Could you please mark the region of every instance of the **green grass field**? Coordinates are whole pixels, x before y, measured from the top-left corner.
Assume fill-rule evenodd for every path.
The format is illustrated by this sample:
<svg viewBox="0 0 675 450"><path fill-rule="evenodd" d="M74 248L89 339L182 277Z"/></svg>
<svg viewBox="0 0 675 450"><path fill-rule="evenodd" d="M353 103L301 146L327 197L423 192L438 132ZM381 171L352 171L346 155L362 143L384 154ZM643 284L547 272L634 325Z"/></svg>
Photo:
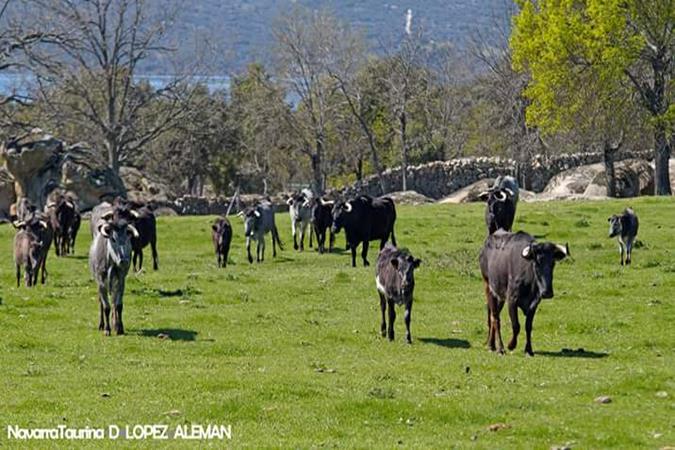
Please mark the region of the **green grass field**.
<svg viewBox="0 0 675 450"><path fill-rule="evenodd" d="M351 268L347 253L324 255L293 252L288 214L276 215L285 249L273 260L269 243L265 263L250 265L246 262L241 218L232 218L235 234L228 269L217 269L210 241L210 217L159 218L159 270L129 276L124 303L125 337L105 337L99 332L96 290L87 268L88 224L83 224L75 256L57 259L51 251L48 262L50 274L47 287L17 288L11 256L13 229L7 225L0 227L5 257L0 269L0 447L73 447L77 442L8 441L6 427L48 428L63 424L76 428L142 424L232 424L231 441L169 441L173 447L212 447L509 448L547 448L566 445L576 448L659 448L675 444L675 231L675 201L671 198L644 198L627 201L520 203L514 228L560 243L568 242L573 258L558 265L554 275L555 298L542 303L535 319L533 337L534 359L523 355L524 337L515 351L502 356L487 351L484 297L477 259L484 236L483 204L399 207L396 228L398 242L424 261L417 273L412 323L413 345L405 345L402 308L396 321L396 341L391 343L379 336L379 303L373 279L377 251L371 250L371 267ZM616 241L607 237L607 217L630 203L642 223L631 268L620 267ZM504 310L502 331L505 342L511 335L508 315ZM120 445L116 441L86 442L83 447ZM152 448L159 443L147 440L123 443ZM598 404L595 397L611 396L611 404ZM503 423L509 427L489 432L489 425ZM339 235L338 247L344 247L344 235Z"/></svg>

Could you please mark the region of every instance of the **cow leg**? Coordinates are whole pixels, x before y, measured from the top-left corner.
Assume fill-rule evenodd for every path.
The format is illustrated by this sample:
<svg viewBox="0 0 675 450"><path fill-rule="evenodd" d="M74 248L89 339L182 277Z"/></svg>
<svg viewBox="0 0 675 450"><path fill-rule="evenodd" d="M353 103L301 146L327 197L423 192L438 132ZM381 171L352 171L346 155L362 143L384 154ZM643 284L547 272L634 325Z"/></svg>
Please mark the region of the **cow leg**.
<svg viewBox="0 0 675 450"><path fill-rule="evenodd" d="M526 340L525 353L530 356L534 356L533 349L532 351L531 336L534 316L536 312L537 306L535 306L527 311L525 327L526 327Z"/></svg>
<svg viewBox="0 0 675 450"><path fill-rule="evenodd" d="M503 354L504 350L501 335L499 313L500 315L501 306L496 296L489 292L488 304L490 315L490 327L489 346L491 351L497 351Z"/></svg>
<svg viewBox="0 0 675 450"><path fill-rule="evenodd" d="M516 302L508 302L508 308L509 314L512 326L513 335L507 347L511 351L515 349L517 345L517 341L518 335L520 331L520 327L518 315L518 308Z"/></svg>
<svg viewBox="0 0 675 450"><path fill-rule="evenodd" d="M156 239L152 239L150 243L153 261L153 270L158 270L158 257L156 245Z"/></svg>
<svg viewBox="0 0 675 450"><path fill-rule="evenodd" d="M309 247L312 248L313 248L312 238L313 234L313 227L309 226Z"/></svg>
<svg viewBox="0 0 675 450"><path fill-rule="evenodd" d="M132 249L132 264L134 272L135 272L139 271L137 269L138 251L137 251L134 249Z"/></svg>
<svg viewBox="0 0 675 450"><path fill-rule="evenodd" d="M274 229L271 233L271 237L273 248L273 257L276 257L277 255L276 249L276 245L278 241L278 236L276 235ZM264 234L263 236L263 250L264 248Z"/></svg>
<svg viewBox="0 0 675 450"><path fill-rule="evenodd" d="M101 305L103 316L103 328L105 336L109 336L111 331L110 322L110 310L111 312L110 304L108 300L108 292L105 286L99 286L99 300Z"/></svg>
<svg viewBox="0 0 675 450"><path fill-rule="evenodd" d="M17 288L20 287L21 271L21 269L20 264L16 264L16 274Z"/></svg>
<svg viewBox="0 0 675 450"><path fill-rule="evenodd" d="M487 328L488 332L486 341L486 345L489 345L491 350L494 350L494 345L490 345L491 344L492 340L492 330L490 316L491 316L490 311L490 298L491 294L490 293L488 280L484 278L484 284L486 300L487 322Z"/></svg>
<svg viewBox="0 0 675 450"><path fill-rule="evenodd" d="M388 331L388 339L393 342L395 336L394 329L394 324L396 316L394 300L390 299L388 301L389 318Z"/></svg>
<svg viewBox="0 0 675 450"><path fill-rule="evenodd" d="M386 244L387 240L386 238L380 241L380 252L383 249Z"/></svg>
<svg viewBox="0 0 675 450"><path fill-rule="evenodd" d="M626 243L626 257L625 264L630 266L631 262L632 250L633 240L629 238Z"/></svg>
<svg viewBox="0 0 675 450"><path fill-rule="evenodd" d="M251 265L253 261L253 260L250 248L250 237L246 237L246 247L248 260Z"/></svg>
<svg viewBox="0 0 675 450"><path fill-rule="evenodd" d="M304 223L301 222L300 225L300 238L299 249L300 251L304 251L304 242L306 229Z"/></svg>
<svg viewBox="0 0 675 450"><path fill-rule="evenodd" d="M263 239L261 239L257 241L256 254L256 262L260 262L263 261L264 257L264 246L263 248L264 243Z"/></svg>
<svg viewBox="0 0 675 450"><path fill-rule="evenodd" d="M351 246L352 265L352 267L356 267L356 246Z"/></svg>
<svg viewBox="0 0 675 450"><path fill-rule="evenodd" d="M139 261L138 272L142 271L143 259L143 252L142 248L139 248L138 253Z"/></svg>
<svg viewBox="0 0 675 450"><path fill-rule="evenodd" d="M367 255L369 246L369 241L365 240L362 245L362 255L363 263L364 267L370 265L367 259Z"/></svg>
<svg viewBox="0 0 675 450"><path fill-rule="evenodd" d="M102 302L99 297L99 303L100 317L99 324L98 328L101 332L104 328L105 323L104 318L104 309L103 302Z"/></svg>
<svg viewBox="0 0 675 450"><path fill-rule="evenodd" d="M330 229L329 232L329 252L332 252L334 247L335 241L335 235L332 231L332 229Z"/></svg>
<svg viewBox="0 0 675 450"><path fill-rule="evenodd" d="M624 263L624 249L623 242L619 242L620 261L620 263L623 267Z"/></svg>
<svg viewBox="0 0 675 450"><path fill-rule="evenodd" d="M292 220L291 225L292 223L292 232L294 245L294 249L297 250L298 250L299 247L297 241L297 233L295 220Z"/></svg>
<svg viewBox="0 0 675 450"><path fill-rule="evenodd" d="M229 242L224 248L223 255L223 267L227 267L228 258L229 252L229 244L230 246Z"/></svg>
<svg viewBox="0 0 675 450"><path fill-rule="evenodd" d="M120 273L120 275L117 281L117 285L113 296L115 312L113 321L116 334L119 335L124 335L124 328L122 319L123 305L123 295L125 287L125 279Z"/></svg>
<svg viewBox="0 0 675 450"><path fill-rule="evenodd" d="M406 332L406 340L408 344L412 344L411 337L410 326L411 320L412 300L411 300L406 303L406 304L404 320L405 320Z"/></svg>
<svg viewBox="0 0 675 450"><path fill-rule="evenodd" d="M382 337L386 337L386 321L385 316L387 305L385 295L378 291L379 297L380 297L381 317L381 335Z"/></svg>

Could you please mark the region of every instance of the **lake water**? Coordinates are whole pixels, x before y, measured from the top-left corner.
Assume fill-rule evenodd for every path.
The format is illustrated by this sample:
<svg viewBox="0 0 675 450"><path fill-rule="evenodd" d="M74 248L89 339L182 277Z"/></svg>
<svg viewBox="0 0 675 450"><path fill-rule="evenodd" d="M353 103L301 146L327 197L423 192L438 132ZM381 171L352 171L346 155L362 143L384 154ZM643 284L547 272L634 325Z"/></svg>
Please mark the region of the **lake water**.
<svg viewBox="0 0 675 450"><path fill-rule="evenodd" d="M0 75L0 95L8 95L14 93L21 95L28 92L35 81L34 77L30 74L12 74L6 73ZM192 82L197 83L204 83L208 88L212 92L219 90L228 91L230 86L230 78L227 76L197 76L192 78ZM139 75L134 78L138 81L148 81L155 89L163 87L174 78L169 75Z"/></svg>

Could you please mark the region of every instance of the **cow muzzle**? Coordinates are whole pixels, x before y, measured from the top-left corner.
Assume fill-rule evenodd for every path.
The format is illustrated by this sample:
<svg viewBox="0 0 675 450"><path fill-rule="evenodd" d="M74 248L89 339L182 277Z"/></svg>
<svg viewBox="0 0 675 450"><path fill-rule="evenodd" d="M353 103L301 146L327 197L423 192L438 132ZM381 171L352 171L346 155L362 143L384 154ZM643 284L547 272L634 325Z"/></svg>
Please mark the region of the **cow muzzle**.
<svg viewBox="0 0 675 450"><path fill-rule="evenodd" d="M541 297L545 299L549 299L553 298L554 294L553 289L548 289L543 291L542 290Z"/></svg>

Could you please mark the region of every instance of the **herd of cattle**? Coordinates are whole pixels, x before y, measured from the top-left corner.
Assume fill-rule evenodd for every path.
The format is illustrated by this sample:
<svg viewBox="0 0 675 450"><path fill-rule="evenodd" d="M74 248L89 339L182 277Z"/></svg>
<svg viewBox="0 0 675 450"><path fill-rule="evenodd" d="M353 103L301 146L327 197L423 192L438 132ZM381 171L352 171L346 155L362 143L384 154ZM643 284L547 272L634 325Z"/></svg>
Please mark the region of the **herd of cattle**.
<svg viewBox="0 0 675 450"><path fill-rule="evenodd" d="M525 353L533 355L531 336L534 316L541 300L553 297L553 273L556 262L570 256L569 246L549 242L537 242L534 237L524 232L511 232L518 201L518 184L512 177L500 177L491 188L479 197L486 202L485 217L487 236L480 252L479 263L484 282L487 310L488 346L493 351L504 352L500 326L500 311L507 305L513 333L507 348L514 350L520 330L518 307L524 312L526 337ZM363 266L370 265L367 258L370 241L380 240L375 280L381 308L381 335L394 340L395 305L405 305L406 341L411 342L410 325L414 286L414 271L422 262L407 251L398 249L394 232L396 210L392 198L361 195L349 200L327 201L304 189L288 198L294 248L302 252L308 229L310 248L315 234L319 253L333 250L337 233L345 229L346 249L351 251L351 263L355 268L357 249L360 244ZM122 316L125 281L130 266L139 271L143 264L143 249L150 244L154 270L158 270L156 218L152 208L145 204L117 199L97 205L91 212L90 229L92 240L89 253L89 267L97 284L100 309L99 330L111 334L111 317L116 334L124 334ZM17 287L20 286L22 267L26 286L34 286L39 278L43 285L47 277L46 262L50 245L54 242L56 257L73 253L81 218L75 199L66 195L54 194L41 212L24 198L12 206L12 222L17 230L14 241ZM243 218L248 262L252 264L251 241L256 241L256 262L264 261L265 236L271 233L273 253L276 257L276 247L283 248L275 222L274 207L269 201L262 201L238 214ZM628 207L623 213L609 218L609 236L618 238L622 264L630 264L633 245L638 231L638 220L633 210ZM226 267L233 234L232 226L226 217L217 217L212 226L212 237L218 267Z"/></svg>

